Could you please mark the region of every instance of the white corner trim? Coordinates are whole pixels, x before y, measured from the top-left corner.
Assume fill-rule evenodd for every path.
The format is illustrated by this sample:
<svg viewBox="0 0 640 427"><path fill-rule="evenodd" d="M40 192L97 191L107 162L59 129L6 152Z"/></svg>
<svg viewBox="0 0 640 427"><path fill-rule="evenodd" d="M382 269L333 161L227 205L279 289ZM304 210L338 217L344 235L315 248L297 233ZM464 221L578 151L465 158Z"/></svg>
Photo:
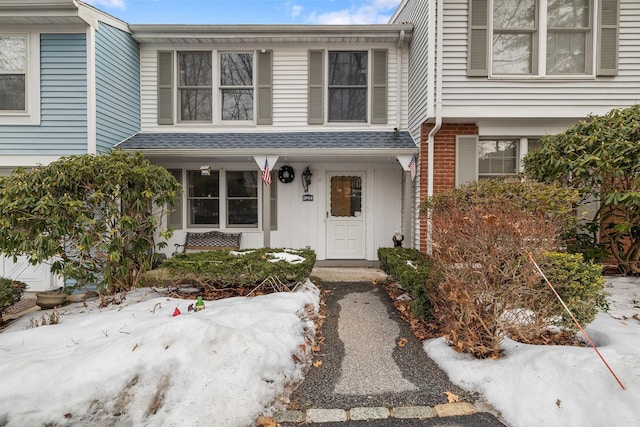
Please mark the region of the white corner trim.
<svg viewBox="0 0 640 427"><path fill-rule="evenodd" d="M87 54L87 153L92 154L97 154L97 124L96 113L97 109L96 104L96 66L95 43L95 27L88 27L86 34Z"/></svg>

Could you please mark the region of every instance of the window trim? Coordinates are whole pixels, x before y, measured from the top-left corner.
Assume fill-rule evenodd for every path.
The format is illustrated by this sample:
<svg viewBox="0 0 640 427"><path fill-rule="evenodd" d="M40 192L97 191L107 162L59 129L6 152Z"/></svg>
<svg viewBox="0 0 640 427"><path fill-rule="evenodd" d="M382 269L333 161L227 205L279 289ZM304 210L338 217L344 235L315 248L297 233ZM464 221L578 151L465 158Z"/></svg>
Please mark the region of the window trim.
<svg viewBox="0 0 640 427"><path fill-rule="evenodd" d="M573 30L565 29L561 31L567 33L586 32L585 61L585 73L564 73L550 74L547 70L547 38L550 31L559 32L548 27L548 0L534 0L536 11L534 29L500 30L499 33L532 33L532 47L531 72L520 74L502 74L493 72L493 40L495 32L493 16L494 6L494 0L490 0L488 34L489 49L487 53L488 59L488 70L489 78L500 79L528 79L532 78L549 79L562 79L593 78L595 74L595 64L593 52L597 43L594 18L594 0L589 0L589 25L585 30L579 29Z"/></svg>
<svg viewBox="0 0 640 427"><path fill-rule="evenodd" d="M258 72L257 68L257 57L256 50L221 50L217 52L217 65L216 72L214 76L217 82L217 88L218 98L216 104L217 110L216 114L220 124L226 125L230 124L235 125L257 124L257 96L256 96ZM224 86L222 83L222 75L221 70L222 62L221 57L226 54L252 54L252 86ZM253 118L248 120L241 120L223 119L223 90L247 90L249 89L252 91L252 97L253 111L252 109Z"/></svg>
<svg viewBox="0 0 640 427"><path fill-rule="evenodd" d="M499 80L592 80L603 77L614 77L618 75L619 63L620 29L620 0L590 0L590 26L586 56L585 74L546 74L546 54L547 18L540 20L541 32L545 37L540 36L544 47L544 58L538 62L538 67L535 71L544 70L540 73L514 75L502 74L493 74L491 69L492 65L493 17L493 0L469 0L467 19L467 76ZM538 16L547 13L545 0L545 11L538 10ZM536 54L541 55L539 48ZM541 0L536 0L537 5Z"/></svg>
<svg viewBox="0 0 640 427"><path fill-rule="evenodd" d="M226 228L243 229L261 229L261 218L262 212L261 207L262 203L261 202L263 195L260 190L261 184L260 186L261 181L257 170L247 169L228 169L224 171L224 198L225 212L224 225ZM249 172L255 174L256 184L256 197L235 197L229 196L228 185L229 185L228 174L235 172L245 173ZM231 224L229 220L230 211L229 204L231 200L256 200L256 224Z"/></svg>
<svg viewBox="0 0 640 427"><path fill-rule="evenodd" d="M181 124L209 124L213 122L215 113L213 102L214 86L213 88L214 74L214 65L213 60L214 56L212 51L208 50L176 50L175 59L175 85L176 89L175 104L177 122ZM210 86L180 86L180 54L195 54L197 53L208 53L211 57L211 70L212 80ZM211 93L211 120L187 120L183 119L181 110L182 96L182 89L188 89L205 90L208 88Z"/></svg>
<svg viewBox="0 0 640 427"><path fill-rule="evenodd" d="M18 35L26 37L26 59L25 82L25 111L19 111L0 110L0 125L40 125L41 118L40 109L41 105L40 84L40 32L2 31L0 35Z"/></svg>
<svg viewBox="0 0 640 427"><path fill-rule="evenodd" d="M371 75L372 77L371 67L372 49L357 50L353 49L348 49L344 50L327 50L326 53L326 84L325 88L326 110L326 122L333 124L347 124L358 123L371 124L371 94L372 86ZM331 67L330 57L332 53L366 53L367 57L367 68L366 85L334 85L330 84L329 79ZM331 120L330 115L331 108L330 99L331 101L330 93L331 89L363 89L363 87L366 91L365 107L366 109L364 120Z"/></svg>
<svg viewBox="0 0 640 427"><path fill-rule="evenodd" d="M218 173L218 197L191 197L189 193L191 181L190 180L191 173L197 174L201 173L200 170L186 168L185 174L186 184L184 193L186 202L186 228L212 228L219 229L223 227L221 223L223 218L223 207L221 201L227 195L222 193L222 189L225 188L222 183L222 176L225 175L222 170L211 170L211 173ZM191 200L218 200L218 224L196 224L191 222Z"/></svg>

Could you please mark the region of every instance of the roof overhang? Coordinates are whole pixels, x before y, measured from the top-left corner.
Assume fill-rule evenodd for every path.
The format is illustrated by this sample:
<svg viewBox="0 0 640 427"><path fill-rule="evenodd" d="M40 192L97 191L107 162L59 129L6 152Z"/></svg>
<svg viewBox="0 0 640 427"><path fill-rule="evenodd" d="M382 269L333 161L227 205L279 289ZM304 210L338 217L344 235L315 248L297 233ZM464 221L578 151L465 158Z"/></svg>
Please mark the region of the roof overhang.
<svg viewBox="0 0 640 427"><path fill-rule="evenodd" d="M199 161L203 159L224 160L229 162L244 161L257 156L279 156L286 159L305 161L320 160L336 162L361 162L394 160L400 156L412 156L418 153L418 148L408 132L391 131L337 132L285 132L233 133L139 133L115 146L126 151L139 152L156 161L178 161L182 162Z"/></svg>
<svg viewBox="0 0 640 427"><path fill-rule="evenodd" d="M243 43L336 43L381 42L397 43L401 41L410 41L414 25L408 24L346 25L163 25L144 24L140 25L133 24L129 26L135 39L141 43L178 44Z"/></svg>
<svg viewBox="0 0 640 427"><path fill-rule="evenodd" d="M98 21L102 21L129 33L128 24L90 5L78 0L1 0L0 5L0 25L68 25L79 24L88 25L98 28Z"/></svg>

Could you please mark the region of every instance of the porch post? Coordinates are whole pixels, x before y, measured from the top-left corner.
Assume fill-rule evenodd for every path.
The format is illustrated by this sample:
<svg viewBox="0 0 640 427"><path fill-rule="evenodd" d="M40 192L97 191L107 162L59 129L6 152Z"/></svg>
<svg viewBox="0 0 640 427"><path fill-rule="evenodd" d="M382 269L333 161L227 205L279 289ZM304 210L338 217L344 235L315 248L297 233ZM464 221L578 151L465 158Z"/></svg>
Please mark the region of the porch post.
<svg viewBox="0 0 640 427"><path fill-rule="evenodd" d="M263 213L262 218L263 240L263 246L266 248L270 247L271 220L271 190L270 186L263 183L262 186L262 211ZM272 183L272 185L277 185L277 183Z"/></svg>

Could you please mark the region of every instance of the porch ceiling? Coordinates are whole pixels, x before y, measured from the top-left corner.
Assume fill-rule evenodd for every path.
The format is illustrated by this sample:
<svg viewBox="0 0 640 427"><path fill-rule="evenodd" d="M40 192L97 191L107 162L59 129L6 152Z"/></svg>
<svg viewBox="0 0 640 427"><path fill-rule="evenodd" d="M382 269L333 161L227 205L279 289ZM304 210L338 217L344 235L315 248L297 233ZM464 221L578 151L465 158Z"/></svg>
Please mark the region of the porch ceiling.
<svg viewBox="0 0 640 427"><path fill-rule="evenodd" d="M290 160L312 160L320 158L330 158L334 161L344 161L348 162L370 160L382 161L395 159L397 155L413 155L419 150L408 132L382 131L366 131L364 132L298 132L276 133L139 133L121 143L116 147L129 151L139 151L152 158L179 158L186 161L207 158L223 158L229 161L243 160L255 155L277 155Z"/></svg>

